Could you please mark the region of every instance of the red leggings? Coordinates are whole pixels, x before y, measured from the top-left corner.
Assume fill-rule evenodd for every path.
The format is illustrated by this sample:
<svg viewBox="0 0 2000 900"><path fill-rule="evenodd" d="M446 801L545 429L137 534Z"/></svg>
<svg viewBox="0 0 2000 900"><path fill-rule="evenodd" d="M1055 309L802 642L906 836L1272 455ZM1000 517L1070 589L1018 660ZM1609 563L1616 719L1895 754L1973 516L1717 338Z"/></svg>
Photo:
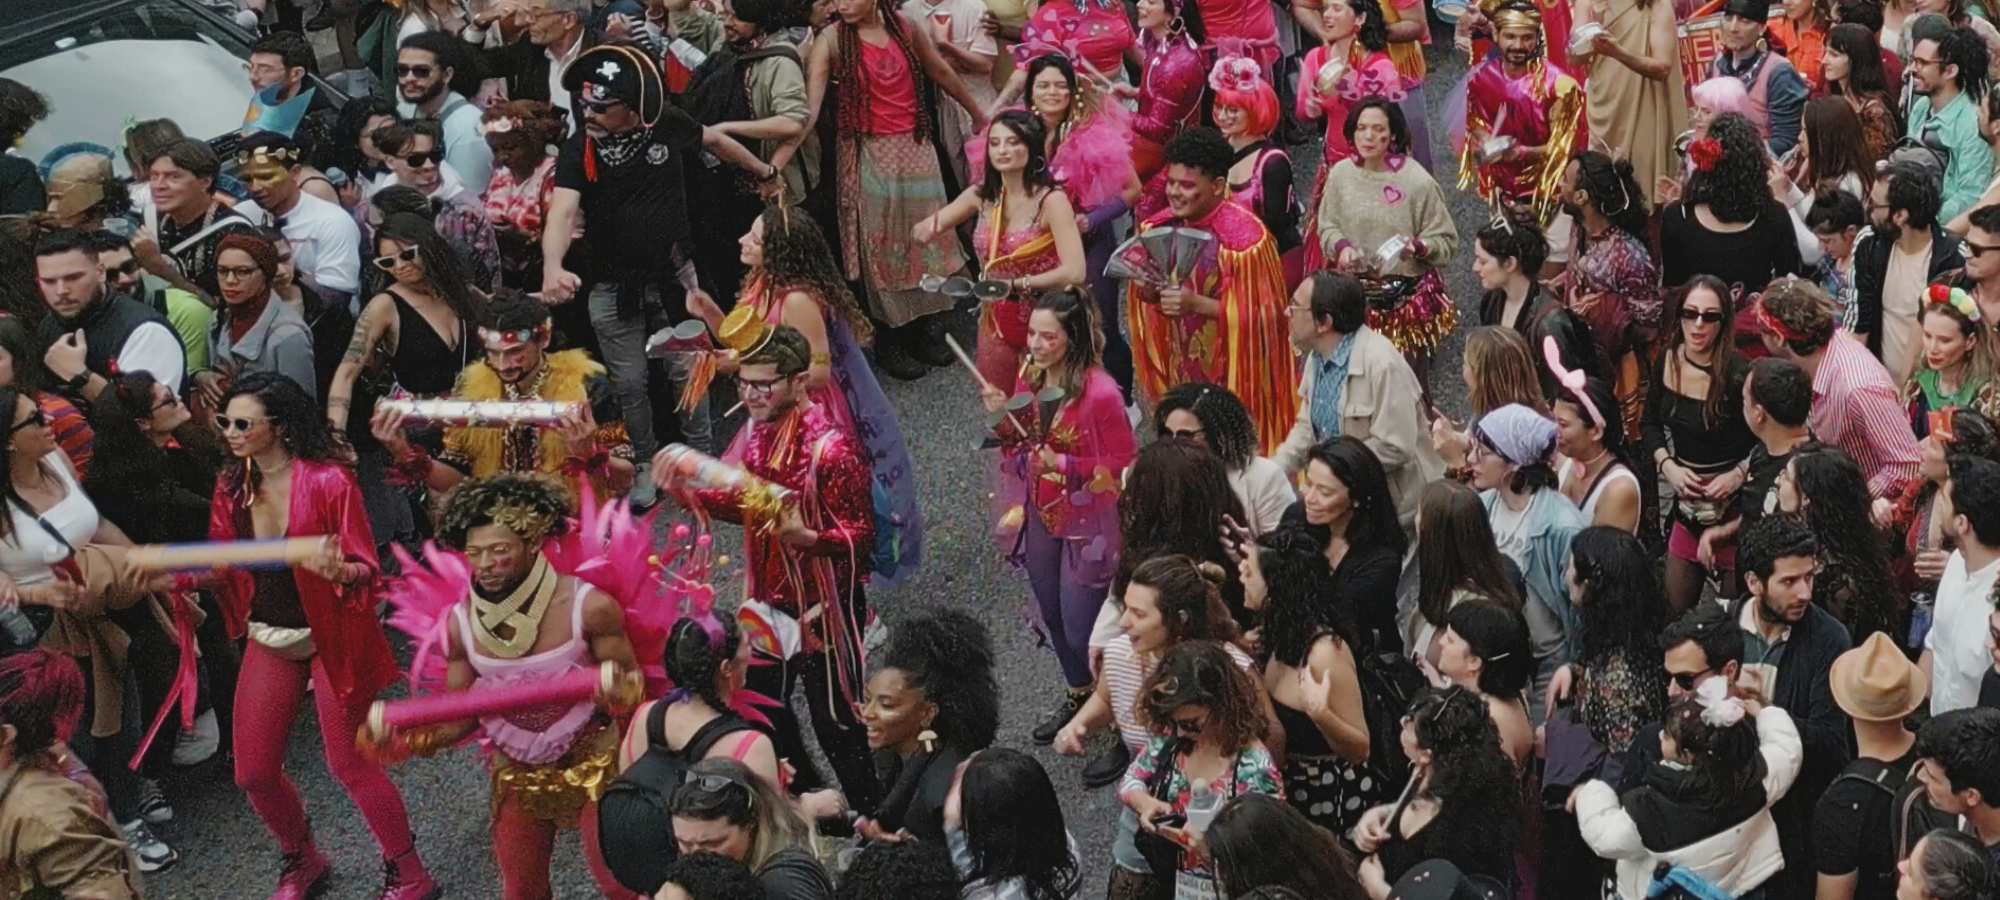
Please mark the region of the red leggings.
<svg viewBox="0 0 2000 900"><path fill-rule="evenodd" d="M542 819L524 811L511 799L496 810L491 825L491 835L501 880L503 900L549 900L553 897L550 870L554 842L558 829L557 823ZM621 887L603 862L598 840L596 806L590 803L581 810L578 823L589 868L604 897L614 900L641 900L640 896Z"/></svg>
<svg viewBox="0 0 2000 900"><path fill-rule="evenodd" d="M356 697L346 704L340 702L320 660L292 661L253 641L246 645L234 700L235 781L286 854L300 853L312 845L312 834L300 795L283 771L290 728L305 700L307 680L311 679L328 768L358 808L387 860L399 858L413 849L414 840L401 794L380 766L366 761L356 749L355 737L373 697Z"/></svg>

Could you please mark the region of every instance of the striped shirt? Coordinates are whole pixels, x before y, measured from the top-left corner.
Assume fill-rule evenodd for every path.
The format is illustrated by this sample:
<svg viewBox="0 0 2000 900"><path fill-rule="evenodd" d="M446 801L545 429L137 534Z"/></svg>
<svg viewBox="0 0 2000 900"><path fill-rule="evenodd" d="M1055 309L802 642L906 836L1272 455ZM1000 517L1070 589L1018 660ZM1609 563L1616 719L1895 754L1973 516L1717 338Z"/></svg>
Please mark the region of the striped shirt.
<svg viewBox="0 0 2000 900"><path fill-rule="evenodd" d="M54 393L44 392L34 398L44 415L58 445L69 458L80 480L87 476L88 468L94 454L94 433L83 414L68 400Z"/></svg>
<svg viewBox="0 0 2000 900"><path fill-rule="evenodd" d="M1838 333L1829 341L1812 381L1813 400L1806 425L1820 441L1839 447L1859 463L1873 497L1895 499L1908 481L1916 477L1920 453L1903 403L1885 368L1858 342Z"/></svg>
<svg viewBox="0 0 2000 900"><path fill-rule="evenodd" d="M1100 680L1106 692L1121 738L1136 758L1145 748L1151 732L1137 721L1136 705L1139 692L1153 660L1142 660L1134 650L1130 637L1121 633L1105 647ZM1245 671L1250 671L1253 663L1250 657L1234 644L1225 644L1225 649Z"/></svg>

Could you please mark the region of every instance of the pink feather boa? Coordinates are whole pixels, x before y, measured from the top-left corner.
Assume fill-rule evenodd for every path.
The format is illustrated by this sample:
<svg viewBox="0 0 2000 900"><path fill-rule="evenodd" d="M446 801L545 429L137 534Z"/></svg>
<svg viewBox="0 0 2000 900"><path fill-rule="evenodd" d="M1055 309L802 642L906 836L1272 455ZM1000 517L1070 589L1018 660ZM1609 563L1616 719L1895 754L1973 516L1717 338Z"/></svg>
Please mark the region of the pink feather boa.
<svg viewBox="0 0 2000 900"><path fill-rule="evenodd" d="M1131 113L1120 103L1107 99L1103 106L1078 127L1073 130L1058 148L1051 165L1056 180L1079 212L1088 211L1116 199L1135 176L1132 157ZM982 131L966 142L968 170L975 185L983 176L986 132Z"/></svg>

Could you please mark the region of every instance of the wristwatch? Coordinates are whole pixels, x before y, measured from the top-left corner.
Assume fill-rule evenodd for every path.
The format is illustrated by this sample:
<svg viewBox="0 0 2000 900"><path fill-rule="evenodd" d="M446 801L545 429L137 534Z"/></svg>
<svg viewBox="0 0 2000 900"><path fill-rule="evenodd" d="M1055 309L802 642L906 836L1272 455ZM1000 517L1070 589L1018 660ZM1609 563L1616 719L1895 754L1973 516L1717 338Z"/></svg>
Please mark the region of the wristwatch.
<svg viewBox="0 0 2000 900"><path fill-rule="evenodd" d="M87 369L65 382L63 387L72 392L80 392L87 387L90 380L91 374Z"/></svg>

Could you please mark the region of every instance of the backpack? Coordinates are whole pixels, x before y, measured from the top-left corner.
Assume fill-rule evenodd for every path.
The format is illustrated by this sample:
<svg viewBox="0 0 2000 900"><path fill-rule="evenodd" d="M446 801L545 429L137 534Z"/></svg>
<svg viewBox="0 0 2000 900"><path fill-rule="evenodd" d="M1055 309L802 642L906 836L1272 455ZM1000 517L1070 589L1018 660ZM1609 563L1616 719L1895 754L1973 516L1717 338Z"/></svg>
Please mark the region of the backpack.
<svg viewBox="0 0 2000 900"><path fill-rule="evenodd" d="M1900 771L1882 760L1862 758L1850 763L1829 786L1845 783L1862 784L1881 794L1890 804L1890 815L1892 859L1899 860L1906 857L1909 849L1904 840L1907 823L1915 822L1914 836L1906 842L1911 845L1931 828L1923 819L1912 820L1912 816L1923 817L1928 805L1918 803L1925 795L1920 783L1914 778L1915 766ZM1886 872L1876 873L1873 889L1893 893L1898 876L1893 867ZM1872 886L1864 884L1859 886L1857 894Z"/></svg>
<svg viewBox="0 0 2000 900"><path fill-rule="evenodd" d="M713 125L729 121L741 121L754 118L747 89L746 77L750 66L759 61L774 57L784 57L804 69L796 48L786 43L775 43L738 53L727 45L708 55L690 75L687 89L680 95L680 104L688 114L703 125Z"/></svg>
<svg viewBox="0 0 2000 900"><path fill-rule="evenodd" d="M670 704L664 701L654 704L645 721L649 749L613 780L598 802L599 843L605 865L624 888L651 897L665 881L666 869L680 856L669 813L673 795L685 781L693 764L703 759L717 742L731 734L756 729L751 722L733 714L724 714L702 725L679 751L669 749L664 732L664 716Z"/></svg>
<svg viewBox="0 0 2000 900"><path fill-rule="evenodd" d="M1924 172L1935 188L1942 190L1949 161L1947 152L1936 145L1924 141L1921 135L1910 135L1899 140L1892 148L1887 158L1887 164L1908 163ZM1928 130L1934 133L1935 126Z"/></svg>
<svg viewBox="0 0 2000 900"><path fill-rule="evenodd" d="M1379 778L1380 783L1391 785L1400 784L1408 778L1410 763L1401 743L1402 718L1409 711L1412 701L1430 685L1412 660L1398 653L1360 655L1357 660L1357 681L1363 699L1364 715L1369 733L1370 753L1367 765Z"/></svg>

